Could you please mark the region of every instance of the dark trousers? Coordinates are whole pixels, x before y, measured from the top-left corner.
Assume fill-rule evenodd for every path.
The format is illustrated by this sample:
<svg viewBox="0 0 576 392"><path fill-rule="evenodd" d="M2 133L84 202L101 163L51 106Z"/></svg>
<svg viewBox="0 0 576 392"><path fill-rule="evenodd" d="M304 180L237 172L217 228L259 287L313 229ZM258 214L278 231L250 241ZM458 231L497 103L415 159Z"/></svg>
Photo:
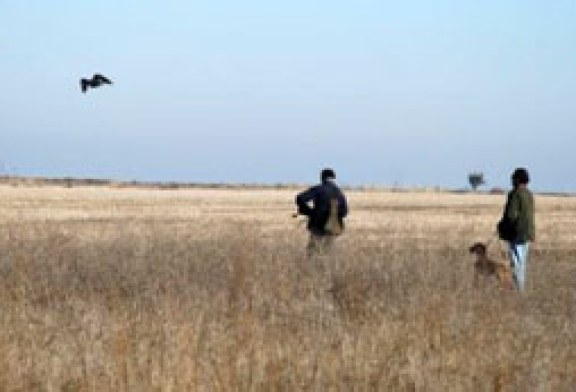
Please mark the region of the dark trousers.
<svg viewBox="0 0 576 392"><path fill-rule="evenodd" d="M318 234L310 232L309 241L307 247L307 253L309 257L324 254L328 252L332 247L334 240L334 236L332 235Z"/></svg>

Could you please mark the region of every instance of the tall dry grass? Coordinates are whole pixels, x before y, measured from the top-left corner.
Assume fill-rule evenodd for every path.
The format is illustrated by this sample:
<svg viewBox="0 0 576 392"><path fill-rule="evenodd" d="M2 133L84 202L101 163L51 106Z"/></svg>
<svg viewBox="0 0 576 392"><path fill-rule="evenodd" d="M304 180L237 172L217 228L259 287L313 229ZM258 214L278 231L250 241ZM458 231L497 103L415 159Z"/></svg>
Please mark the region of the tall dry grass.
<svg viewBox="0 0 576 392"><path fill-rule="evenodd" d="M352 211L345 234L338 239L332 252L310 260L305 257L305 227L291 219L293 191L218 190L162 191L100 189L20 188L0 187L0 390L13 391L348 390L401 391L576 391L576 248L576 200L572 198L537 197L538 237L529 262L529 289L523 294L502 292L494 287L472 288L472 260L466 249L473 241L490 239L504 201L502 196L367 192L348 194ZM489 252L495 257L502 257L502 246L493 240Z"/></svg>

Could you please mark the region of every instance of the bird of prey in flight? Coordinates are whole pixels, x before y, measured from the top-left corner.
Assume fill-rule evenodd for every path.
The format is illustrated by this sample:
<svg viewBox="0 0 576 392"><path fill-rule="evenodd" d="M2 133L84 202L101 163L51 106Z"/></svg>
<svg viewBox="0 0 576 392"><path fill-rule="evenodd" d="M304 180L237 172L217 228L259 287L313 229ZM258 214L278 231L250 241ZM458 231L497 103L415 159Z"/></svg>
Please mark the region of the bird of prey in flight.
<svg viewBox="0 0 576 392"><path fill-rule="evenodd" d="M112 84L112 81L106 77L100 74L94 74L94 75L91 79L81 78L80 81L81 91L85 94L88 89L89 88L95 88L99 87L104 84Z"/></svg>

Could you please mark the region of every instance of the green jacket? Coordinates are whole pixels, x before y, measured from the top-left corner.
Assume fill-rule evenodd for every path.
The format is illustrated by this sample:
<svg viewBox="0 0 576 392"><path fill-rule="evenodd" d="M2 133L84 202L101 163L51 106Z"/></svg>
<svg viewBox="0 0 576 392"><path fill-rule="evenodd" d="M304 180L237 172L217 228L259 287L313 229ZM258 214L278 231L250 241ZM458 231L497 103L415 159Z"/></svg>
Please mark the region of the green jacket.
<svg viewBox="0 0 576 392"><path fill-rule="evenodd" d="M535 237L534 201L534 197L530 190L525 187L519 187L509 192L503 216L503 220L507 220L512 227L513 237L509 240L513 242L524 243L530 241L534 241Z"/></svg>

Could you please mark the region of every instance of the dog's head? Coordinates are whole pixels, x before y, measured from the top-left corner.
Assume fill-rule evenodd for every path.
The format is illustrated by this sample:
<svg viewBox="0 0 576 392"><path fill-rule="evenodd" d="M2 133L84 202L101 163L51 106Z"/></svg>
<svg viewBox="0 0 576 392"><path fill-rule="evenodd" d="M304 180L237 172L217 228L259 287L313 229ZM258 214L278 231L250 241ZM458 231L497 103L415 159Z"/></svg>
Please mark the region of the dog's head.
<svg viewBox="0 0 576 392"><path fill-rule="evenodd" d="M480 256L486 255L486 245L482 243L478 242L476 242L469 248L469 252Z"/></svg>

